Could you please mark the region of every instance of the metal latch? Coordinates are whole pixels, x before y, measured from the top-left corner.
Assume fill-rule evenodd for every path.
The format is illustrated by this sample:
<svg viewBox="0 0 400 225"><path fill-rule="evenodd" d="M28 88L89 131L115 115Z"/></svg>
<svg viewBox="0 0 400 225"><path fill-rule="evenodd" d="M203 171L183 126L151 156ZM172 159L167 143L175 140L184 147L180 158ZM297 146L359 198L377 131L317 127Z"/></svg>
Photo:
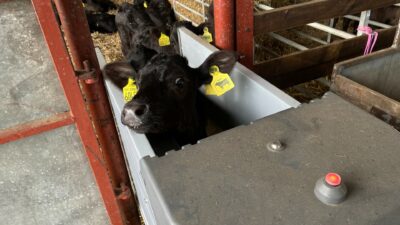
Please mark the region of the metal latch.
<svg viewBox="0 0 400 225"><path fill-rule="evenodd" d="M82 70L76 70L75 73L79 80L83 80L86 84L92 84L97 82L98 80L95 69L92 68L89 61L88 60L84 60L83 63L84 69Z"/></svg>

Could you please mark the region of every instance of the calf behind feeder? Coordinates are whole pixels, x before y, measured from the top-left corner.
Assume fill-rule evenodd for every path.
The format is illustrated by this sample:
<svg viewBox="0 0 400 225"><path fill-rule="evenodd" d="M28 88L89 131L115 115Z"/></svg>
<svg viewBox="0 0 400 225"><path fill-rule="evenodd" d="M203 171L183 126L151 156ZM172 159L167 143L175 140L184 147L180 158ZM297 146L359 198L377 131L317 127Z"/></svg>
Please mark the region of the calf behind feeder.
<svg viewBox="0 0 400 225"><path fill-rule="evenodd" d="M214 65L218 66L221 72L228 73L231 71L236 61L236 55L232 52L220 51L212 54L197 68L189 68L187 60L183 57L178 55L170 56L163 54L157 54L139 71L135 70L129 62L116 62L108 64L104 67L104 72L110 79L114 83L121 88L127 84L129 78L135 79L138 90L137 94L130 101L125 104L121 117L122 123L138 133L154 134L165 137L172 137L180 147L189 143L194 144L200 139L206 137L205 126L206 126L205 109L199 89L199 87L212 81L212 77L209 71L210 67ZM159 152L158 155L162 155L166 152Z"/></svg>
<svg viewBox="0 0 400 225"><path fill-rule="evenodd" d="M143 4L135 4L124 3L120 7L116 16L116 23L121 41L123 55L127 58L134 52L138 51L136 48L141 46L147 49L150 49L158 53L163 53L172 55L176 53L173 45L160 46L159 41L161 34L166 32L167 29L165 28L160 29L151 19L146 10Z"/></svg>
<svg viewBox="0 0 400 225"><path fill-rule="evenodd" d="M89 27L91 32L108 33L113 33L117 31L117 28L115 22L115 16L107 13L110 10L118 8L114 3L108 0L83 0L84 4L85 12Z"/></svg>
<svg viewBox="0 0 400 225"><path fill-rule="evenodd" d="M204 37L206 27L207 29L208 38L204 38L209 42L212 42L214 30L213 25L213 4L211 4L208 14L209 21L202 24L197 27L193 26L189 21L176 21L176 19L172 8L169 2L165 0L152 0L148 1L136 1L135 4L131 4L125 3L121 5L116 16L116 22L121 41L123 54L128 59L132 53L138 52L135 48L140 47L144 47L152 50L158 53L163 53L171 55L179 53L179 42L177 32L178 27L185 27L197 35L203 35L203 39ZM160 39L164 34L168 39L169 44L165 46L160 46Z"/></svg>

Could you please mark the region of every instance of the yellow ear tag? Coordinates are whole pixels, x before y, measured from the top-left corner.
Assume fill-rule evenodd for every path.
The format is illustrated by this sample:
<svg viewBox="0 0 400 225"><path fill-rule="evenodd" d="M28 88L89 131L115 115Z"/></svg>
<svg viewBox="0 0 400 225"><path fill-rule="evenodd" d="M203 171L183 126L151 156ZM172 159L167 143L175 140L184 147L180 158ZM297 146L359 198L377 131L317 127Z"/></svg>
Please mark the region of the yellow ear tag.
<svg viewBox="0 0 400 225"><path fill-rule="evenodd" d="M144 8L148 8L147 1L143 1L145 2L143 4Z"/></svg>
<svg viewBox="0 0 400 225"><path fill-rule="evenodd" d="M215 66L210 67L210 74L213 78L211 83L205 86L205 89L206 95L213 95L220 96L224 94L235 87L234 83L231 79L229 75L230 74L220 72L218 67L214 65Z"/></svg>
<svg viewBox="0 0 400 225"><path fill-rule="evenodd" d="M169 36L165 35L167 34L161 33L161 35L159 39L159 46L161 46L161 47L170 45L170 40Z"/></svg>
<svg viewBox="0 0 400 225"><path fill-rule="evenodd" d="M124 87L123 88L123 95L125 102L127 102L131 101L133 97L137 94L138 90L134 79L130 78L129 77L127 85Z"/></svg>
<svg viewBox="0 0 400 225"><path fill-rule="evenodd" d="M209 32L208 27L204 27L203 32L202 39L208 42L209 43L213 42L213 38L211 33Z"/></svg>

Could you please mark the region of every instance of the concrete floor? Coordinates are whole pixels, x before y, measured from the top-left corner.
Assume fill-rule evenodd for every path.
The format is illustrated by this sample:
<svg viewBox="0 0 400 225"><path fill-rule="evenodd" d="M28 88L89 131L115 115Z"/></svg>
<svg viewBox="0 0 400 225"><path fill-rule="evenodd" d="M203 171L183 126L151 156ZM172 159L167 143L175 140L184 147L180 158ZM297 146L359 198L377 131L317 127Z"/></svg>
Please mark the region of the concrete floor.
<svg viewBox="0 0 400 225"><path fill-rule="evenodd" d="M9 225L51 225L55 224L92 225L109 224L106 212L84 152L74 126L69 126L7 144L0 146L0 224Z"/></svg>
<svg viewBox="0 0 400 225"><path fill-rule="evenodd" d="M33 9L29 0L10 0L0 3L0 93L0 129L16 125L17 124L45 117L58 112L68 111L68 107L59 83L51 60Z"/></svg>
<svg viewBox="0 0 400 225"><path fill-rule="evenodd" d="M48 132L6 144L0 145L0 224L9 225L60 225L64 224L79 225L101 225L109 224L109 220L84 151L74 126L68 126ZM45 118L55 113L68 111L68 107L39 27L32 7L29 0L8 0L0 4L0 129L41 118Z"/></svg>

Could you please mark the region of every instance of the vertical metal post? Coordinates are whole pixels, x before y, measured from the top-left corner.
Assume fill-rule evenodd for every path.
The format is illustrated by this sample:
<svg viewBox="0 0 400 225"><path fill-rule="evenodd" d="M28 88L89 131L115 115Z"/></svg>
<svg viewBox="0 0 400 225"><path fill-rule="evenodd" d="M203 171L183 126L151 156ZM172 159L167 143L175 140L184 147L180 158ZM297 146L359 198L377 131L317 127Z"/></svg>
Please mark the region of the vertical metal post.
<svg viewBox="0 0 400 225"><path fill-rule="evenodd" d="M204 22L208 19L206 18L205 5L205 0L201 0L202 10L202 14L204 17L203 18L203 22Z"/></svg>
<svg viewBox="0 0 400 225"><path fill-rule="evenodd" d="M249 68L253 68L254 58L254 15L253 10L254 4L253 0L236 0L236 37L237 41L236 44L236 48L241 56L240 62Z"/></svg>
<svg viewBox="0 0 400 225"><path fill-rule="evenodd" d="M110 107L106 95L104 86L83 8L80 0L55 1L65 36L71 55L68 54L63 37L54 14L51 0L32 0L37 16L61 83L68 101L74 119L100 191L112 225L134 224L138 225L140 222L136 205L130 185L130 181L123 156L117 132L114 124ZM82 81L80 86L74 72L89 66L94 70L99 79L90 85ZM76 67L74 69L71 63L71 56Z"/></svg>
<svg viewBox="0 0 400 225"><path fill-rule="evenodd" d="M366 10L368 11L363 11L361 14L359 23L359 27L361 27L368 26L369 22L370 14L371 14L371 10ZM363 35L363 32L358 30L357 32L357 36L359 36Z"/></svg>
<svg viewBox="0 0 400 225"><path fill-rule="evenodd" d="M235 46L235 17L234 19L235 1L233 0L214 0L214 13L215 35L215 43L218 48L223 49L230 50L234 50Z"/></svg>
<svg viewBox="0 0 400 225"><path fill-rule="evenodd" d="M334 23L335 19L333 17L331 20L330 18L329 25L331 28L334 28ZM330 33L328 33L327 38L327 43L331 43L332 39L332 34Z"/></svg>
<svg viewBox="0 0 400 225"><path fill-rule="evenodd" d="M394 40L393 47L398 48L400 48L400 19L397 27L397 29Z"/></svg>

